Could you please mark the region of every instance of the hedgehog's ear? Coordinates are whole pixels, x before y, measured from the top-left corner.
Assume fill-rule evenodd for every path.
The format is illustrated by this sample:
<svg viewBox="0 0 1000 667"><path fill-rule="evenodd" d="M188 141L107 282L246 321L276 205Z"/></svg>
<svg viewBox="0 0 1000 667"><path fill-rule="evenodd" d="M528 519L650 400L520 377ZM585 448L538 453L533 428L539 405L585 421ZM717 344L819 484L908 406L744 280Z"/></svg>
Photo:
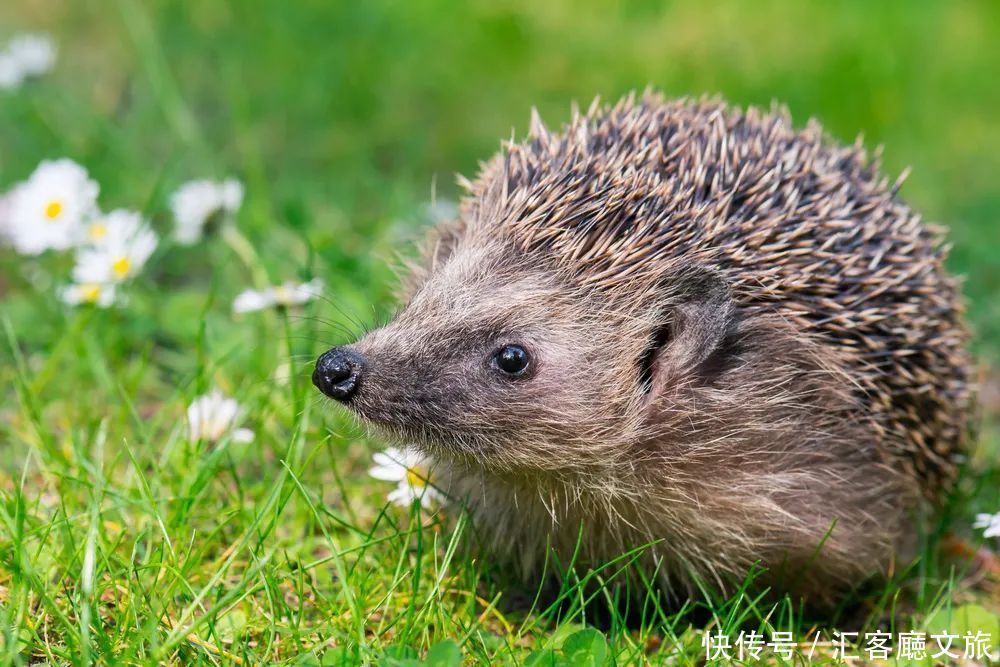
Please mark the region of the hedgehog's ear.
<svg viewBox="0 0 1000 667"><path fill-rule="evenodd" d="M692 267L673 275L664 282L662 298L657 306L656 326L650 336L649 343L640 363L641 384L650 398L660 395L677 381L693 373L708 372L709 361L716 355L723 353L724 344L734 325L735 307L730 287L723 277L713 270L702 267Z"/></svg>

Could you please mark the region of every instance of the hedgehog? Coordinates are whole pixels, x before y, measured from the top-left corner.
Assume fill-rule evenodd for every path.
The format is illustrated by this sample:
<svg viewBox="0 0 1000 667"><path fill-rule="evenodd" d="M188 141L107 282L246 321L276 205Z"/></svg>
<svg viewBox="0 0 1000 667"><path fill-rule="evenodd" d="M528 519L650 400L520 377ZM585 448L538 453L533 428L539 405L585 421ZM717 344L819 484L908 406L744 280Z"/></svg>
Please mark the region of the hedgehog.
<svg viewBox="0 0 1000 667"><path fill-rule="evenodd" d="M506 142L473 181L458 177L465 194L455 219L434 228L403 284L402 308L389 323L318 357L312 382L382 436L415 447L432 462L434 484L466 506L491 557L512 565L525 577L538 576L548 560L596 568L628 553L638 571L671 595L733 590L749 577L767 590L826 605L840 600L860 583L885 576L914 553L921 517L932 516L952 487L969 432L972 388L959 285L944 269L943 231L927 225L897 194L905 174L892 183L860 142L840 146L814 121L797 130L784 107L736 109L717 99L672 101L651 90L607 106L597 101L557 131L548 129L533 110L526 139Z"/></svg>

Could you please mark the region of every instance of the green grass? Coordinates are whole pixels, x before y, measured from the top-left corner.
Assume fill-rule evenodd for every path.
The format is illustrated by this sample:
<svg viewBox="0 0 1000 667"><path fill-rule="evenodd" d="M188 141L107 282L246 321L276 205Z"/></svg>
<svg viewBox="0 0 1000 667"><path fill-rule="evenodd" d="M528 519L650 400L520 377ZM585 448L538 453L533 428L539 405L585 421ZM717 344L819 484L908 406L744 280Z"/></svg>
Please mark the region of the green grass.
<svg viewBox="0 0 1000 667"><path fill-rule="evenodd" d="M671 95L719 93L738 104L787 103L798 122L816 115L835 137L884 145L887 172L914 167L903 193L916 207L951 229L953 270L965 275L977 353L991 382L1000 356L1000 142L1000 86L1000 5L994 2L697 3L611 2L367 2L15 0L0 5L0 32L31 28L52 32L62 49L56 72L16 94L0 96L0 189L22 179L44 158L68 156L85 165L102 186L102 206L141 208L162 233L170 229L166 198L177 185L194 177L238 175L249 191L237 223L255 253L250 258L219 238L189 249L163 245L119 311L68 310L53 293L70 268L65 254L31 260L0 252L0 663L327 663L404 662L434 646L437 664L450 664L451 640L469 663L521 664L532 651L550 649L569 662L606 653L617 664L699 661L705 633L788 630L809 646L819 628L904 631L981 624L1000 613L996 582L967 580L963 561L941 554L940 537L946 529L968 537L974 513L1000 510L998 414L990 411L959 493L911 571L830 619L808 615L790 600L773 607L745 593L665 610L654 598L626 611L612 589L586 585L612 576L627 560L565 583L558 604L515 586L493 562L474 556L475 531L455 509L436 514L385 506L389 486L364 474L378 442L316 397L308 381L310 361L324 348L392 312L393 256L428 223L427 201L458 196L452 173L470 174L514 130L523 134L532 104L553 124L567 117L570 100L609 99L651 82ZM188 442L183 414L191 398L215 385L240 399L258 436L250 445ZM255 282L316 277L327 280L327 298L294 315L270 312L233 318L230 300ZM284 363L294 371L285 383L274 378ZM597 620L601 636L577 632ZM821 643L814 658L832 653Z"/></svg>

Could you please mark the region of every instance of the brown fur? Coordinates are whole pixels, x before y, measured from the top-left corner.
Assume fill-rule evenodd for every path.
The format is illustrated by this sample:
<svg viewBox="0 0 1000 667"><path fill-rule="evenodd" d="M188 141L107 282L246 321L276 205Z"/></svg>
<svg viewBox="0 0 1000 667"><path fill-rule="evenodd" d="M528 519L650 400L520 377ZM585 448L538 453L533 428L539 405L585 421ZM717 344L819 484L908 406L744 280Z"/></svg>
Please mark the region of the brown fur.
<svg viewBox="0 0 1000 667"><path fill-rule="evenodd" d="M937 233L922 225L858 145L846 148L828 142L815 122L796 132L784 112L737 111L717 102L667 101L651 94L575 115L560 133L550 133L533 114L529 139L507 145L467 187L460 220L437 229L428 245L425 265L413 268L404 310L388 326L368 334L354 346L368 361L352 408L369 424L424 450L436 461L436 482L466 503L498 553L519 563L527 575L538 570L548 542L568 562L583 526L580 560L592 565L652 542L642 562L672 590L692 590L697 579L725 590L757 561L771 569L762 581L823 603L868 576L884 572L913 536L912 514L922 498L933 503L947 490L962 451L969 411L968 363L956 284L941 267L944 254ZM523 345L533 357L528 378L501 378L488 360L508 342Z"/></svg>

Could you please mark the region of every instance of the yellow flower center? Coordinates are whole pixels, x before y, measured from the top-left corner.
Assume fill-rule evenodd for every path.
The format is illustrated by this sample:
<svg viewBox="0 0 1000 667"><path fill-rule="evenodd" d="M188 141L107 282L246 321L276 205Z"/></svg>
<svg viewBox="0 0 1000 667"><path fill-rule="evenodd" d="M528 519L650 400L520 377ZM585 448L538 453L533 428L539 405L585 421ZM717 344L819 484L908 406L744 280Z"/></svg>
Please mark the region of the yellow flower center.
<svg viewBox="0 0 1000 667"><path fill-rule="evenodd" d="M60 216L63 210L63 206L61 202L57 200L52 200L44 207L44 214L47 219L51 221L55 220Z"/></svg>
<svg viewBox="0 0 1000 667"><path fill-rule="evenodd" d="M123 257L114 262L112 269L115 275L119 278L123 278L128 274L130 267L130 261L128 257Z"/></svg>
<svg viewBox="0 0 1000 667"><path fill-rule="evenodd" d="M94 303L100 298L100 286L96 284L86 284L80 286L80 292L81 300L88 303Z"/></svg>
<svg viewBox="0 0 1000 667"><path fill-rule="evenodd" d="M427 474L423 471L416 468L407 468L406 475L406 481L411 487L418 488L424 488L427 484Z"/></svg>
<svg viewBox="0 0 1000 667"><path fill-rule="evenodd" d="M102 223L93 223L89 229L89 235L92 240L97 241L104 238L107 234L107 226Z"/></svg>
<svg viewBox="0 0 1000 667"><path fill-rule="evenodd" d="M274 291L276 303L280 305L287 305L290 301L290 292L283 286L277 286Z"/></svg>

